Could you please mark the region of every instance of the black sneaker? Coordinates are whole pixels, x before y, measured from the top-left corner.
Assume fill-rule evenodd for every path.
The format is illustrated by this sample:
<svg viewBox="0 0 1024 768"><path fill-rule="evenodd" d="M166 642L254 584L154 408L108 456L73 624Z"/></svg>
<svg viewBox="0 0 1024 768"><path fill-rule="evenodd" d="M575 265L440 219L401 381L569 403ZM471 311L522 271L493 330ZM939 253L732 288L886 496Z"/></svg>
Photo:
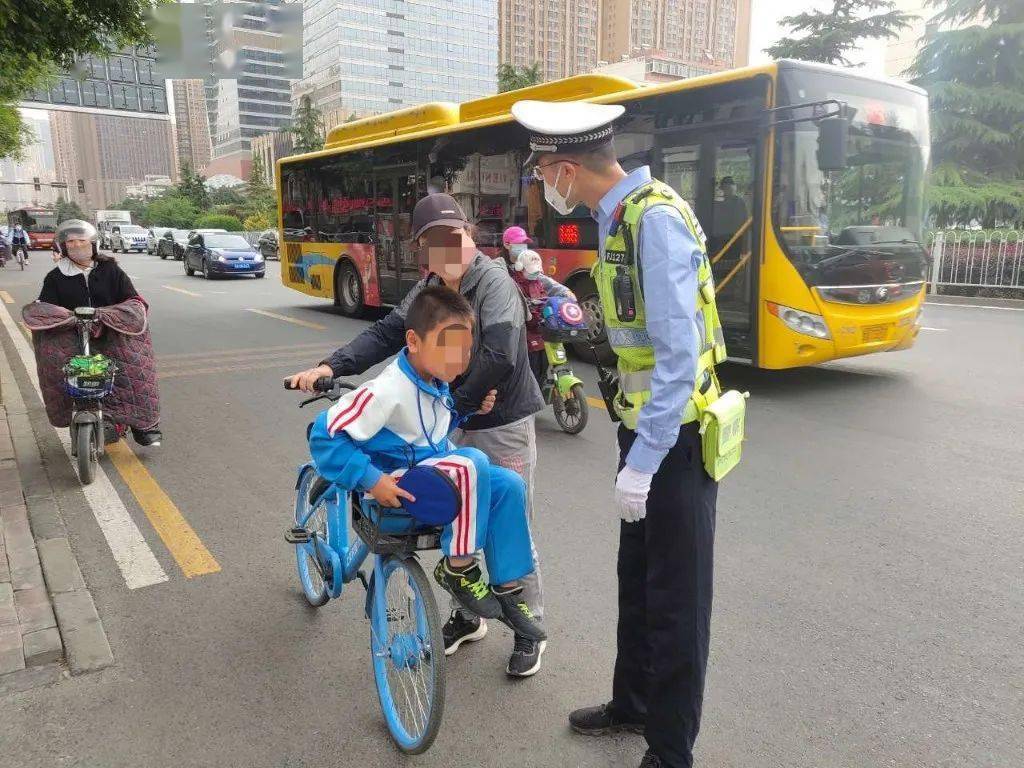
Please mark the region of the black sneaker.
<svg viewBox="0 0 1024 768"><path fill-rule="evenodd" d="M662 761L652 750L648 749L641 762L639 768L661 768L665 765Z"/></svg>
<svg viewBox="0 0 1024 768"><path fill-rule="evenodd" d="M507 666L507 674L514 677L528 677L537 673L541 666L541 657L546 647L546 641L536 641L516 635L514 639L514 647Z"/></svg>
<svg viewBox="0 0 1024 768"><path fill-rule="evenodd" d="M644 733L645 727L643 723L638 721L620 717L612 711L609 704L603 704L598 706L579 709L572 712L569 716L570 727L577 733L590 736L600 736L619 732Z"/></svg>
<svg viewBox="0 0 1024 768"><path fill-rule="evenodd" d="M546 640L547 636L525 601L521 599L523 588L519 586L503 592L495 591L493 593L500 605L501 613L497 617L517 635L536 641Z"/></svg>
<svg viewBox="0 0 1024 768"><path fill-rule="evenodd" d="M133 438L138 445L145 447L157 447L161 445L162 439L162 432L157 428L153 428L146 430L140 430L133 427L131 430Z"/></svg>
<svg viewBox="0 0 1024 768"><path fill-rule="evenodd" d="M499 618L502 614L502 605L483 577L479 565L474 565L464 571L454 571L449 568L447 558L443 556L434 569L435 580L443 589L451 594L460 605L474 615L484 618Z"/></svg>
<svg viewBox="0 0 1024 768"><path fill-rule="evenodd" d="M464 642L473 642L483 639L486 635L488 630L486 621L479 617L467 615L457 610L452 612L451 616L442 628L446 656L453 655Z"/></svg>

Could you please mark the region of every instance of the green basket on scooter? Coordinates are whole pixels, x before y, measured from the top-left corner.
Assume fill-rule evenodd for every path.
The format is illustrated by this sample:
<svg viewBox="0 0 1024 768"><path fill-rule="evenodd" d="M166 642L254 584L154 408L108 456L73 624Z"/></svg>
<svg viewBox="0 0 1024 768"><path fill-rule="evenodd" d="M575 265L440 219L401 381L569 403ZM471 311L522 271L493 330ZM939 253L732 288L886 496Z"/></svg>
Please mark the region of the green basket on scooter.
<svg viewBox="0 0 1024 768"><path fill-rule="evenodd" d="M65 376L65 388L69 396L75 399L96 399L101 398L112 392L114 387L114 381L118 368L114 361L102 354L90 355L92 356L77 355L71 358L62 369Z"/></svg>

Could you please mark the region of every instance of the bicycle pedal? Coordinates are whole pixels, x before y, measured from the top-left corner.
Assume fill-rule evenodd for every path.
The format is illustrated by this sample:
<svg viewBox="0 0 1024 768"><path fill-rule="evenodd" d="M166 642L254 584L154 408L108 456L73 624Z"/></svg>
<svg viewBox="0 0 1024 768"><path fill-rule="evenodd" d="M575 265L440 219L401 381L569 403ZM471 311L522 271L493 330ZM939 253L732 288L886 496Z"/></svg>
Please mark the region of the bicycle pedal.
<svg viewBox="0 0 1024 768"><path fill-rule="evenodd" d="M302 527L294 527L287 530L285 534L285 540L291 544L301 544L310 543L313 538L313 533Z"/></svg>

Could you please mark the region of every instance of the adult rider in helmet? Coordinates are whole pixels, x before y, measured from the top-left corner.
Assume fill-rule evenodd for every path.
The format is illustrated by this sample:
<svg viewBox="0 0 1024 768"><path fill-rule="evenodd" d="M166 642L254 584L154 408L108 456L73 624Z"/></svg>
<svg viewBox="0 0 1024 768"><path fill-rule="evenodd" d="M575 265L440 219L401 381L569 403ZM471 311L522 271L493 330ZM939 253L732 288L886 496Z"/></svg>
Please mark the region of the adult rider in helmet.
<svg viewBox="0 0 1024 768"><path fill-rule="evenodd" d="M91 223L82 220L72 219L64 222L56 230L54 241L61 256L54 267L45 277L38 301L58 306L73 312L77 307L90 306L99 308L117 305L130 299L137 299L145 306L129 277L111 256L99 252L97 246L97 232ZM145 446L159 445L162 438L158 422L146 427L130 427L136 443ZM150 359L152 352L147 330L144 336ZM151 385L155 388L155 367Z"/></svg>

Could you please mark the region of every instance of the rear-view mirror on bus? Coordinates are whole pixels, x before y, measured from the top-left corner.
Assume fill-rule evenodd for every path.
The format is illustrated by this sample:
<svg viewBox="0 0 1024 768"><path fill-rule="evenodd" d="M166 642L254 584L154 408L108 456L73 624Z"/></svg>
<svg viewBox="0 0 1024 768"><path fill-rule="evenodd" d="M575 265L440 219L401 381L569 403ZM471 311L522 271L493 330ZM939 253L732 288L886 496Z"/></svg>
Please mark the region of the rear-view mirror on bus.
<svg viewBox="0 0 1024 768"><path fill-rule="evenodd" d="M847 155L849 135L849 121L845 118L840 116L824 117L818 121L818 150L817 154L819 169L823 171L832 171L841 170L847 167Z"/></svg>

